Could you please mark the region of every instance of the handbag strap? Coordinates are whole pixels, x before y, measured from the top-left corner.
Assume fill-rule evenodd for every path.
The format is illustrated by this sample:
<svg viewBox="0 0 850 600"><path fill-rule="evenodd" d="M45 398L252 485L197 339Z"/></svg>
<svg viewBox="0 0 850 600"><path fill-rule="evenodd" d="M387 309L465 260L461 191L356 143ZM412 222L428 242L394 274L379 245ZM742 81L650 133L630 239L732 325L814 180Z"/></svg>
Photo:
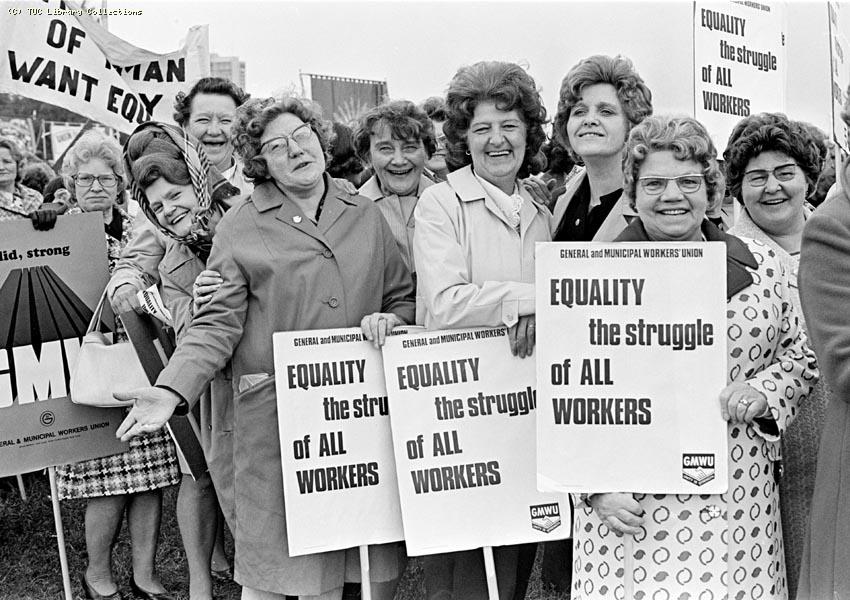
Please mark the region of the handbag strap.
<svg viewBox="0 0 850 600"><path fill-rule="evenodd" d="M104 303L107 295L107 290L104 290L103 294L100 297L99 301L94 310L92 318L87 329L86 334L87 334L99 329Z"/></svg>

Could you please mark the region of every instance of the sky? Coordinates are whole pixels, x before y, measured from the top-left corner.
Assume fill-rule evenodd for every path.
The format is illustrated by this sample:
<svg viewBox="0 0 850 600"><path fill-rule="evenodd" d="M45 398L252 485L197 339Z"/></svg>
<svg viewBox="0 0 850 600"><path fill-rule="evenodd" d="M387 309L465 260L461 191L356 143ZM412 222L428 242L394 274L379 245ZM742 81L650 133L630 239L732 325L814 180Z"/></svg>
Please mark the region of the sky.
<svg viewBox="0 0 850 600"><path fill-rule="evenodd" d="M420 101L431 95L442 94L459 66L485 59L507 60L525 65L536 81L551 112L555 109L560 81L569 68L582 57L597 53L628 54L653 89L663 83L665 67L658 63L654 20L671 19L682 24L667 39L674 63L681 58L681 85L691 87L689 33L693 6L687 2L644 3L632 2L603 3L573 2L308 2L132 2L112 0L108 7L142 8L143 16L110 16L109 30L133 44L159 53L174 50L191 25L209 24L211 53L235 55L247 63L247 91L258 97L289 89L300 90L299 72L387 80L390 97ZM690 103L690 94L667 94L672 103Z"/></svg>
<svg viewBox="0 0 850 600"><path fill-rule="evenodd" d="M596 53L629 56L653 93L654 113L694 114L694 3L682 0L597 2L579 1L423 1L403 0L327 2L311 1L218 1L108 0L108 7L142 10L142 16L110 16L109 30L133 44L158 53L176 50L191 25L209 24L210 51L225 56L236 55L247 64L246 91L257 97L275 95L283 91L300 92L299 72L387 80L390 98L420 101L431 95L443 94L457 67L485 59L507 60L524 65L535 79L551 118L556 110L559 85L569 68L582 58ZM786 7L788 60L785 111L795 118L807 120L828 131L831 125L830 43L826 2L764 2ZM850 2L841 7L841 24L850 39Z"/></svg>

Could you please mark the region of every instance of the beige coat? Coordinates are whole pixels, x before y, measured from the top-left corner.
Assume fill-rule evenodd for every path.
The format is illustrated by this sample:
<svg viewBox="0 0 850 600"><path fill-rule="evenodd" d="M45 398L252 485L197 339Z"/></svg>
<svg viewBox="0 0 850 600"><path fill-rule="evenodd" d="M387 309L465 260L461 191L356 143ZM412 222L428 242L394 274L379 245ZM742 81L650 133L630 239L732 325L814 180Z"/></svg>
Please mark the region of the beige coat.
<svg viewBox="0 0 850 600"><path fill-rule="evenodd" d="M363 197L348 195L327 177L328 192L317 227L270 182L257 185L251 197L229 210L218 225L207 267L220 273L225 282L208 303L199 311L157 383L172 389L191 402L196 400L212 376L232 358L234 388L234 475L236 526L234 532L237 582L252 588L287 595L317 595L343 585L344 551L290 558L287 545L273 361L272 332L358 326L363 316L377 311L394 312L407 322L413 321L413 284L389 228L374 203Z"/></svg>
<svg viewBox="0 0 850 600"><path fill-rule="evenodd" d="M534 278L535 274L534 250L536 242L551 241L552 218L546 208L534 202L520 185L520 192L524 199L520 215L521 223L519 233L513 228L467 166L448 175L448 180L430 187L423 192L415 210L414 252L418 280L416 322L430 329L446 329L479 326L512 326L523 316L535 314Z"/></svg>

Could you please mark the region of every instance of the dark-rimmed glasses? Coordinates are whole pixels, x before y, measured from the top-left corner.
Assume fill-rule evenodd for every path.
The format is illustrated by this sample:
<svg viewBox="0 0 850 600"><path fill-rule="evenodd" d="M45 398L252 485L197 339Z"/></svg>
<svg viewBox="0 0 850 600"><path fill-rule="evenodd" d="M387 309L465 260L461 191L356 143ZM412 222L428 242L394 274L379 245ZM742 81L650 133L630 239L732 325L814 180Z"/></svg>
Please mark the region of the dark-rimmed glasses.
<svg viewBox="0 0 850 600"><path fill-rule="evenodd" d="M113 174L105 174L97 176L89 174L78 174L71 177L75 183L75 184L83 188L90 188L96 179L102 188L110 188L115 186L118 182L117 176Z"/></svg>
<svg viewBox="0 0 850 600"><path fill-rule="evenodd" d="M289 134L275 137L268 140L261 145L261 153L266 146L270 154L277 155L282 155L288 153L289 149L290 140L295 141L301 148L305 144L310 141L312 134L312 130L309 123L304 123Z"/></svg>
<svg viewBox="0 0 850 600"><path fill-rule="evenodd" d="M776 167L771 170L760 169L756 169L745 172L743 178L744 182L753 187L764 187L767 183L768 177L771 173L777 181L784 182L792 180L795 177L797 164L795 163L787 163Z"/></svg>
<svg viewBox="0 0 850 600"><path fill-rule="evenodd" d="M680 191L684 193L693 193L697 191L701 188L704 177L702 173L693 173L673 177L651 176L640 177L638 180L642 190L647 194L653 196L662 194L667 188L670 181L675 181Z"/></svg>

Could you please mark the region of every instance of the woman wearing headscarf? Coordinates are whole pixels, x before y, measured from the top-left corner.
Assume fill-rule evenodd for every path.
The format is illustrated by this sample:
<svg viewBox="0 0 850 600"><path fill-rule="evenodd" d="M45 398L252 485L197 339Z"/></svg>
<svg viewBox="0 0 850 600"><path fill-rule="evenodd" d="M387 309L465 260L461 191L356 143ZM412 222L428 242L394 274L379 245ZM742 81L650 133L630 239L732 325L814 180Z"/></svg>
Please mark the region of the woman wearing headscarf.
<svg viewBox="0 0 850 600"><path fill-rule="evenodd" d="M822 156L825 152L822 140L814 137L808 128L777 113L763 113L742 119L732 131L724 155L729 193L744 206L737 221L729 231L731 235L758 240L770 248L787 272L791 286L791 299L801 319L802 315L797 284L798 263L804 225L813 209L806 200L814 191L822 166ZM780 491L783 538L788 578L789 598L795 597L800 564L810 511L816 471L819 442L827 400L825 383L822 379L799 409L794 420L782 437L782 475L780 479Z"/></svg>
<svg viewBox="0 0 850 600"><path fill-rule="evenodd" d="M330 127L310 101L289 97L279 100L251 100L238 109L234 143L244 162L245 173L256 185L251 196L228 211L217 226L207 267L221 274L221 286L197 312L155 387L137 390L123 397L136 398L135 406L118 431L124 438L161 427L180 404L182 410L194 403L212 377L231 360L234 390L235 579L243 585L243 600L300 596L333 600L341 597L344 581L359 581L357 549L301 556L288 555L272 344L272 332L360 326L366 338L380 344L394 325L413 321L413 285L390 230L373 201L342 191L325 172ZM391 598L404 565L397 543L369 548L373 598Z"/></svg>
<svg viewBox="0 0 850 600"><path fill-rule="evenodd" d="M537 241L550 241L551 213L543 206L535 203L520 181L538 167L532 163L545 138L542 127L547 115L534 81L519 65L503 62L481 62L460 69L449 84L445 127L450 163L458 169L448 174L447 180L425 189L415 209L414 256L417 269L417 323L431 329L508 326L511 352L521 357L531 357L535 340L534 248ZM427 600L442 598L487 599L487 589L481 550L427 556L423 560ZM517 587L523 597L533 561L535 544L493 548L499 594L503 600L513 598Z"/></svg>
<svg viewBox="0 0 850 600"><path fill-rule="evenodd" d="M836 599L850 597L850 571L847 567L850 548L850 323L847 309L850 299L850 194L850 159L836 168L840 186L809 217L804 227L798 276L800 297L813 347L818 356L825 380L831 391L822 430L808 531L805 539L797 595L798 600ZM846 125L850 124L850 104L846 104L841 116Z"/></svg>
<svg viewBox="0 0 850 600"><path fill-rule="evenodd" d="M792 301L788 276L771 248L760 242L726 235L706 218L706 212L722 200L724 185L711 138L703 126L692 118L649 117L631 131L624 160L625 191L638 216L615 240L632 242L705 241L724 243L726 251L728 386L718 391L720 415L728 422L728 490L725 494L701 495L643 494L623 492L582 494L575 505L573 580L573 599L623 597L627 585L635 597L770 598L776 600L788 598L779 509L779 495L774 466L779 457L780 438L818 379L817 365ZM632 536L630 561L625 561L623 535Z"/></svg>
<svg viewBox="0 0 850 600"><path fill-rule="evenodd" d="M556 226L553 241L611 241L634 216L623 193L622 153L630 129L652 114L651 93L629 59L621 56L595 55L584 59L571 68L562 81L557 111L553 126L556 139L584 169L569 179L564 193L557 199L553 213Z"/></svg>
<svg viewBox="0 0 850 600"><path fill-rule="evenodd" d="M203 147L183 130L172 125L153 122L138 127L125 146L124 159L132 193L148 220L168 240L163 258L158 267L163 300L171 315L178 340L188 327L195 309L217 286L214 278L200 290L196 281L212 274L204 271L216 226L239 189L227 182L210 164ZM193 600L212 599L212 577L211 564L216 536L219 503L228 521L233 523L232 394L228 368L213 380L212 389L202 395L199 408L201 441L209 470L195 481L188 472L183 475L178 502L178 520L188 563L190 596ZM170 192L179 187L183 190L178 194Z"/></svg>
<svg viewBox="0 0 850 600"><path fill-rule="evenodd" d="M85 527L87 566L80 579L86 598L121 599L111 566L112 545L126 510L130 535L133 568L129 583L135 592L164 600L171 598L161 584L155 572L155 556L159 533L162 503L162 488L176 484L179 480L176 451L166 432L162 430L149 432L130 441L129 450L123 453L64 466L57 468L57 480L60 499L86 498ZM93 212L102 214L110 271L114 266L133 233L129 217L115 205L116 198L124 192L123 169L120 146L115 140L93 130L83 135L69 151L64 160L63 173L76 204L68 213ZM127 341L119 322L116 318L116 329L120 339Z"/></svg>

